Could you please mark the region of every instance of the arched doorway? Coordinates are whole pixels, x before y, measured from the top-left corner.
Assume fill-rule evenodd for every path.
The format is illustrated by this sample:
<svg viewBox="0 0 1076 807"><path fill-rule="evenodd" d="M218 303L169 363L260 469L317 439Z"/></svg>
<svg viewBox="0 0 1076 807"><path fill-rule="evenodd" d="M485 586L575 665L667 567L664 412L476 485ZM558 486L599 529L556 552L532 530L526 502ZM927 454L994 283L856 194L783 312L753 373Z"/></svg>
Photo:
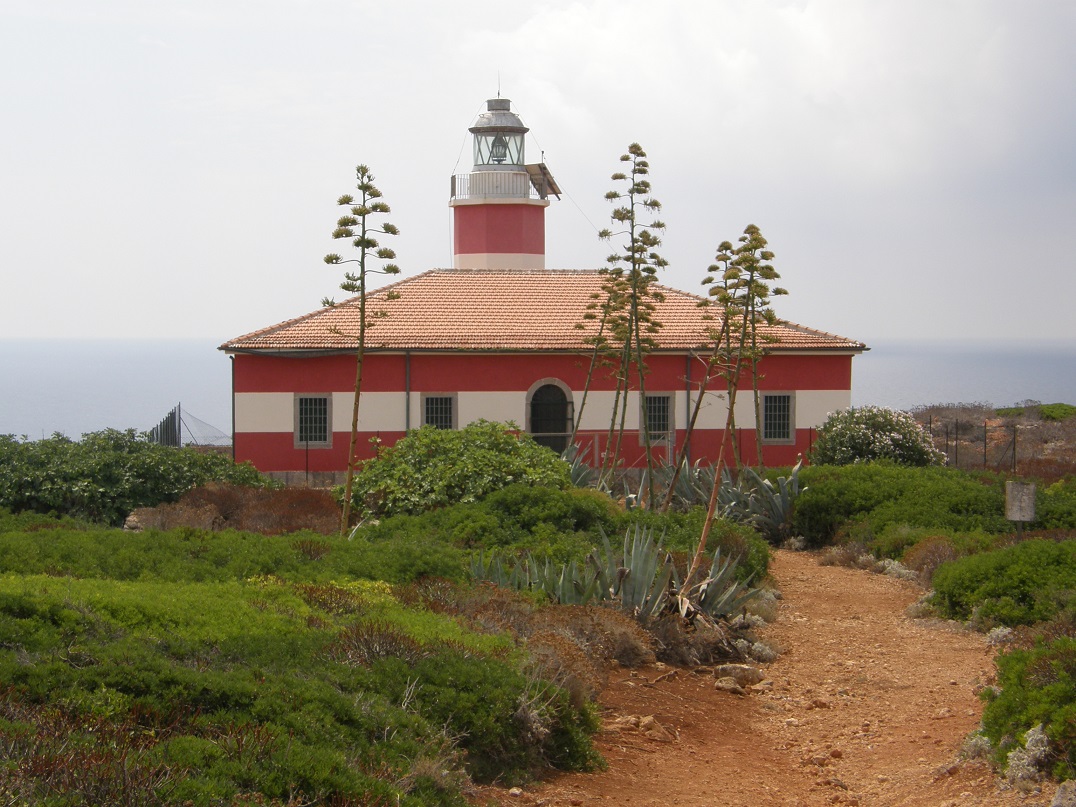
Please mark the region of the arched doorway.
<svg viewBox="0 0 1076 807"><path fill-rule="evenodd" d="M571 431L571 404L565 391L561 386L553 383L544 383L532 392L529 404L529 430L537 443L548 447L561 454L567 447Z"/></svg>

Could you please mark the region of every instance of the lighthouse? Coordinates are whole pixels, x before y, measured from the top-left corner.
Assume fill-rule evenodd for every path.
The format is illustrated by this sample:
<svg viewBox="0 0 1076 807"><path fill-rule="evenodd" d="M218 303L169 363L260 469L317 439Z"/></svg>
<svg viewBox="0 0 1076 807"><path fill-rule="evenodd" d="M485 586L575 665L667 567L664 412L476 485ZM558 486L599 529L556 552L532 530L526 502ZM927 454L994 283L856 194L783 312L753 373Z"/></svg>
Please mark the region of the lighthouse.
<svg viewBox="0 0 1076 807"><path fill-rule="evenodd" d="M560 199L560 190L544 163L525 164L525 135L529 130L512 110L510 100L504 97L487 100L487 109L469 130L473 136L473 166L471 172L452 176L450 206L453 210L453 264L455 268L496 269L545 269L545 211L551 194Z"/></svg>

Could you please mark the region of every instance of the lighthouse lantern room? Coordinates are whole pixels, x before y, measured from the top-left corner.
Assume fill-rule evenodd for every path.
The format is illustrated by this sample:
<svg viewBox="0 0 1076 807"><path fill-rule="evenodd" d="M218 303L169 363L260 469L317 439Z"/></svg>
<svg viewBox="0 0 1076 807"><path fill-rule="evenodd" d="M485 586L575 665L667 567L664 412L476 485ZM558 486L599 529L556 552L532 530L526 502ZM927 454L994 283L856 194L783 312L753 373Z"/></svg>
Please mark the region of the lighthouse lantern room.
<svg viewBox="0 0 1076 807"><path fill-rule="evenodd" d="M511 109L510 99L496 98L487 101L487 111L481 114L472 127L474 164L471 173L452 176L450 206L453 210L454 268L501 269L545 269L545 241L544 214L551 193L559 198L560 190L544 163L526 165L525 160L525 135L529 130Z"/></svg>

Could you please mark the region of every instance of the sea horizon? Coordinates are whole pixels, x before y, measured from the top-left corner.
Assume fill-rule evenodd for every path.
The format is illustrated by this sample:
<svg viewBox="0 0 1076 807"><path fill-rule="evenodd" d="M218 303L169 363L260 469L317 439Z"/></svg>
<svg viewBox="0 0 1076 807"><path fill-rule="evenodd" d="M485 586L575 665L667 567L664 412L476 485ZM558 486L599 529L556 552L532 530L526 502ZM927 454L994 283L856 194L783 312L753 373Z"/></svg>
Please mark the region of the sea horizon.
<svg viewBox="0 0 1076 807"><path fill-rule="evenodd" d="M184 439L218 433L231 436L231 370L229 358L216 348L226 339L186 338L182 339L0 339L0 433L36 439L59 433L72 438L109 428L148 431L180 404L189 431ZM852 360L852 406L871 404L905 410L936 404L979 403L1001 407L1029 401L1076 403L1076 342L954 340L940 343L917 340L866 340L870 350Z"/></svg>

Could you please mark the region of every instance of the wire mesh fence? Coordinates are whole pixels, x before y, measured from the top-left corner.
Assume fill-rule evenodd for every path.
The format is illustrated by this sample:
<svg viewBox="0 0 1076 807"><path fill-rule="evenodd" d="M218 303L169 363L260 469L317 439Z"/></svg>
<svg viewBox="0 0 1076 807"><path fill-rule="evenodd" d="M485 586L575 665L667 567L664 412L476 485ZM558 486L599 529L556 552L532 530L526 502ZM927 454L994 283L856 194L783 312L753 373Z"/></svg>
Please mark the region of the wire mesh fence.
<svg viewBox="0 0 1076 807"><path fill-rule="evenodd" d="M212 425L184 411L181 404L177 404L162 420L147 433L150 442L172 447L193 446L227 447L232 445L231 436Z"/></svg>

